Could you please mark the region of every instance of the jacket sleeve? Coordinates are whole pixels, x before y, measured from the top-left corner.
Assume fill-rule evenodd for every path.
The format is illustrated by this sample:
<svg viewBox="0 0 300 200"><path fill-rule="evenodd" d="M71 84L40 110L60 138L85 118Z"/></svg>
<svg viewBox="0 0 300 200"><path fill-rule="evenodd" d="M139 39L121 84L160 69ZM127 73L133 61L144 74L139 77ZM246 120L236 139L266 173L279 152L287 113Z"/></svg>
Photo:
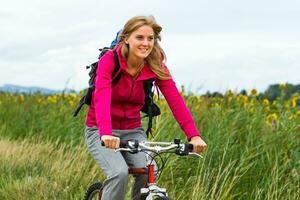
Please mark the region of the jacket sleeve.
<svg viewBox="0 0 300 200"><path fill-rule="evenodd" d="M164 96L175 118L179 124L181 128L185 134L188 140L195 136L200 136L200 133L196 127L195 123L190 112L187 107L184 101L177 88L175 83L172 78L171 79L165 80L157 80L156 83L160 90Z"/></svg>
<svg viewBox="0 0 300 200"><path fill-rule="evenodd" d="M112 75L114 68L114 56L112 51L108 51L103 57L101 57L98 63L98 66L96 74L95 85L95 90L93 94L93 99L95 107L95 111L97 124L99 131L100 136L105 135L112 135L111 111L111 104L112 82Z"/></svg>

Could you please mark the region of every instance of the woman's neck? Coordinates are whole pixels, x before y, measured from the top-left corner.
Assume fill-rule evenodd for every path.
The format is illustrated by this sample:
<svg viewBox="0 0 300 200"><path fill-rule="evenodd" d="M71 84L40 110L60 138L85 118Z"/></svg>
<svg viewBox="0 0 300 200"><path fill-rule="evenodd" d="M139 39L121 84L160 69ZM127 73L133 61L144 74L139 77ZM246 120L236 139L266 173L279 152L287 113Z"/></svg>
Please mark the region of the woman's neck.
<svg viewBox="0 0 300 200"><path fill-rule="evenodd" d="M144 62L144 59L142 58L137 58L132 56L128 56L127 61L127 67L130 68L135 69L140 68L141 64L142 66Z"/></svg>

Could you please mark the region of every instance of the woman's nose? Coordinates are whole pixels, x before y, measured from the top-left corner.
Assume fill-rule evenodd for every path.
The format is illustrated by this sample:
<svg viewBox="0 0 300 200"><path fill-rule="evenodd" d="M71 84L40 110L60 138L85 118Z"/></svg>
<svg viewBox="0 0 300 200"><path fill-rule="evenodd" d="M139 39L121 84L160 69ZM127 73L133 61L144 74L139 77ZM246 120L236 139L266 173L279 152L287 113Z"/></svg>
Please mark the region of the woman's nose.
<svg viewBox="0 0 300 200"><path fill-rule="evenodd" d="M149 43L150 42L146 39L145 38L142 42L143 45L147 46Z"/></svg>

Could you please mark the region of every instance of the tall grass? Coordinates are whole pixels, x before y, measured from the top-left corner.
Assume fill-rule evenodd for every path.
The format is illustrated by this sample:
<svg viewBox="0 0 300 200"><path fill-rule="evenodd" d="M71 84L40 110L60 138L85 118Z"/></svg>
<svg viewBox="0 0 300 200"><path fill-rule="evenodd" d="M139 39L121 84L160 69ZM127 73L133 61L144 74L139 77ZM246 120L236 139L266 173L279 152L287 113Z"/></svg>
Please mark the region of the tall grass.
<svg viewBox="0 0 300 200"><path fill-rule="evenodd" d="M254 97L241 96L229 93L224 98L209 98L190 95L183 95L205 140L209 144L202 160L195 157L178 157L174 155L165 155L167 164L158 182L167 188L170 196L177 200L228 199L298 199L300 195L300 122L299 107L290 104L282 99L274 103L259 100ZM83 137L84 121L84 112L77 118L72 118L71 114L79 97L72 95L64 95L47 97L39 95L28 96L0 94L0 199L81 199L88 184L98 179L103 180L104 176L87 151ZM186 139L162 98L158 103L163 111L162 115L156 118L154 135L149 139L157 141L171 141L175 138Z"/></svg>
<svg viewBox="0 0 300 200"><path fill-rule="evenodd" d="M83 196L84 188L88 183L97 177L101 177L100 172L88 155L83 145L70 146L64 145L57 146L54 144L47 142L38 142L28 141L25 139L22 141L14 141L4 139L0 141L0 155L1 159L0 164L0 199L79 199Z"/></svg>

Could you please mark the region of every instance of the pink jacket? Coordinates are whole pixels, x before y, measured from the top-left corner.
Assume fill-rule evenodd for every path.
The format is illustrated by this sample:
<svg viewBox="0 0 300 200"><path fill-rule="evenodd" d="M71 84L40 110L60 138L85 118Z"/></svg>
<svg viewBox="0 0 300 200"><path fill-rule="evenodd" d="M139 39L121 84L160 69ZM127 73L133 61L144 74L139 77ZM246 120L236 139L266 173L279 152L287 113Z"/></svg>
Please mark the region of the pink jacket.
<svg viewBox="0 0 300 200"><path fill-rule="evenodd" d="M120 48L118 46L117 51L119 58L120 66L122 73L120 80L112 85L112 74L115 67L113 51L109 51L102 57L98 63L97 74L95 83L96 87L92 98L92 102L88 110L86 121L86 125L90 127L97 126L99 130L100 135L112 135L112 129L134 129L142 126L140 111L143 106L145 97L143 85L143 80L157 77L150 69L149 65L145 64L142 70L135 80L126 70L126 59L121 55ZM156 84L164 96L175 118L186 135L189 140L194 136L199 136L199 132L197 129L190 113L178 91L174 82L173 79L165 80L160 80L156 79Z"/></svg>

